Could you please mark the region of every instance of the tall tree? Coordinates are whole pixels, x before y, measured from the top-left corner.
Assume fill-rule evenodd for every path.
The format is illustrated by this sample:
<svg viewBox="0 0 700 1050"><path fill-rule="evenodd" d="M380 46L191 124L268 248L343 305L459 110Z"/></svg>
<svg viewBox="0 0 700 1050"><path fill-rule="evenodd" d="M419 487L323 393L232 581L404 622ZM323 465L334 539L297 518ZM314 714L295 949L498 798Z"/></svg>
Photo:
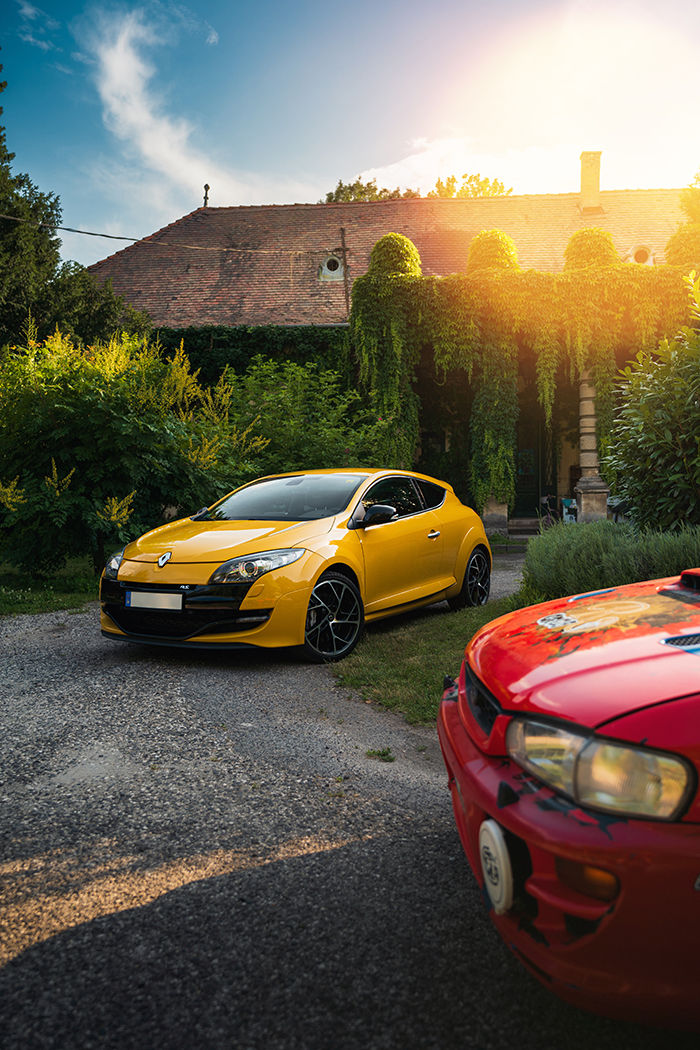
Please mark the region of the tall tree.
<svg viewBox="0 0 700 1050"><path fill-rule="evenodd" d="M327 193L324 201L319 203L373 202L378 201L397 199L416 198L420 196L419 190L407 189L403 191L398 186L393 190L386 188L377 188L376 179L369 180L364 184L359 177L352 183L344 183L340 179L335 190Z"/></svg>
<svg viewBox="0 0 700 1050"><path fill-rule="evenodd" d="M692 183L681 192L680 199L681 208L687 217L686 221L679 224L677 228L668 241L665 248L665 259L668 264L675 265L697 270L700 265L700 171L698 171Z"/></svg>
<svg viewBox="0 0 700 1050"><path fill-rule="evenodd" d="M15 155L7 150L5 128L0 126L0 345L19 335L33 306L43 297L48 282L54 277L60 262L60 242L52 228L60 223L61 211L58 197L52 193L42 193L26 174L12 174L12 163ZM0 82L0 93L6 89L7 82ZM4 111L0 105L0 118Z"/></svg>
<svg viewBox="0 0 700 1050"><path fill-rule="evenodd" d="M681 207L687 216L690 223L700 223L700 171L698 171L692 183L681 192Z"/></svg>
<svg viewBox="0 0 700 1050"><path fill-rule="evenodd" d="M463 199L467 198L501 196L512 194L512 188L506 188L503 182L497 179L490 179L479 174L470 174L464 173L461 185L457 187L457 179L455 175L448 176L444 182L439 177L436 183L435 189L426 195L430 198L454 198Z"/></svg>
<svg viewBox="0 0 700 1050"><path fill-rule="evenodd" d="M513 188L506 188L503 182L497 179L490 179L479 174L463 174L461 184L457 186L457 176L449 175L444 181L439 177L434 189L427 194L427 198L467 198L510 195ZM421 196L419 190L408 188L402 191L399 186L392 190L378 187L375 178L364 182L358 177L354 182L345 183L339 180L335 190L327 193L323 203L370 202L399 199L417 198Z"/></svg>
<svg viewBox="0 0 700 1050"><path fill-rule="evenodd" d="M142 334L150 328L148 316L134 310L115 294L110 283L99 285L86 268L76 263L60 263L60 240L55 231L61 220L61 206L57 194L41 192L27 174L14 174L12 165L15 155L7 149L5 128L0 123L0 346L22 342L31 315L34 333L44 338L58 325L64 333L87 343L109 338L114 331L121 329ZM6 89L7 81L1 81L0 93ZM4 110L0 105L0 119Z"/></svg>

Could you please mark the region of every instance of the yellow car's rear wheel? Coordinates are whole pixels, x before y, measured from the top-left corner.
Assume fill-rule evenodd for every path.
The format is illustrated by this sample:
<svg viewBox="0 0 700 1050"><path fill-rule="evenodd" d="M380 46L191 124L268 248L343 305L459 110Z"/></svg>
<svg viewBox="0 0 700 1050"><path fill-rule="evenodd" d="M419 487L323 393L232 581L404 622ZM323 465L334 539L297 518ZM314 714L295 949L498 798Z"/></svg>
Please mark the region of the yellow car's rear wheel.
<svg viewBox="0 0 700 1050"><path fill-rule="evenodd" d="M457 611L467 606L476 606L485 604L488 600L490 589L490 560L486 551L483 547L477 546L472 552L468 561L461 590L457 595L447 600L452 611Z"/></svg>
<svg viewBox="0 0 700 1050"><path fill-rule="evenodd" d="M329 571L318 580L312 591L306 617L304 651L306 656L314 662L336 661L348 655L355 647L361 635L364 622L363 603L358 589L352 580L340 573Z"/></svg>

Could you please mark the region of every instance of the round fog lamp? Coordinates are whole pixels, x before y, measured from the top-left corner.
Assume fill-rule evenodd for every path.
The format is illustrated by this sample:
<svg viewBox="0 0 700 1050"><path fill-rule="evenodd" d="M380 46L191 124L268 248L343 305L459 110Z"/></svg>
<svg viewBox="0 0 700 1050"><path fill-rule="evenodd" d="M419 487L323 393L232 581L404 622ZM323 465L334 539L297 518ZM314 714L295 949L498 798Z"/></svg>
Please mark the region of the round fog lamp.
<svg viewBox="0 0 700 1050"><path fill-rule="evenodd" d="M493 819L487 819L482 824L479 831L479 852L486 891L496 914L505 914L513 905L513 875L512 866L504 834L500 826Z"/></svg>

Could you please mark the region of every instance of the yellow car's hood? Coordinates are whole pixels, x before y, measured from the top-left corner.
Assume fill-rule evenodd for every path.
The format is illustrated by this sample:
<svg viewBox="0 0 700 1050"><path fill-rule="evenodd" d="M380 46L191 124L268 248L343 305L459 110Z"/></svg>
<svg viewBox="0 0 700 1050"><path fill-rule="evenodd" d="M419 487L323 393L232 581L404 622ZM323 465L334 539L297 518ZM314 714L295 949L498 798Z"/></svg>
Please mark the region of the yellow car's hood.
<svg viewBox="0 0 700 1050"><path fill-rule="evenodd" d="M147 533L127 546L124 556L127 561L154 562L165 552L171 552L170 564L215 563L219 564L233 557L269 550L302 546L312 537L327 533L333 526L334 518L302 522L246 521L193 521L187 518L161 526Z"/></svg>

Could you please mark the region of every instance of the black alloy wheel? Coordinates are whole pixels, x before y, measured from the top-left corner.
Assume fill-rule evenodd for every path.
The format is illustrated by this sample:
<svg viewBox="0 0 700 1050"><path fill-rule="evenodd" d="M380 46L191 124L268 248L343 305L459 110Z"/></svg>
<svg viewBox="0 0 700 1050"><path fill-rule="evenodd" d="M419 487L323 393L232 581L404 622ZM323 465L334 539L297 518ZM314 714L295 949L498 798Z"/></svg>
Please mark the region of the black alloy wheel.
<svg viewBox="0 0 700 1050"><path fill-rule="evenodd" d="M483 547L477 547L471 554L465 570L464 580L460 592L452 598L448 599L448 603L453 612L468 606L477 606L486 604L490 590L490 563L488 555Z"/></svg>
<svg viewBox="0 0 700 1050"><path fill-rule="evenodd" d="M320 578L314 587L310 599L306 617L304 651L306 656L314 662L327 662L340 660L352 651L360 638L364 621L364 612L361 596L355 584L347 577L340 573L329 571Z"/></svg>

